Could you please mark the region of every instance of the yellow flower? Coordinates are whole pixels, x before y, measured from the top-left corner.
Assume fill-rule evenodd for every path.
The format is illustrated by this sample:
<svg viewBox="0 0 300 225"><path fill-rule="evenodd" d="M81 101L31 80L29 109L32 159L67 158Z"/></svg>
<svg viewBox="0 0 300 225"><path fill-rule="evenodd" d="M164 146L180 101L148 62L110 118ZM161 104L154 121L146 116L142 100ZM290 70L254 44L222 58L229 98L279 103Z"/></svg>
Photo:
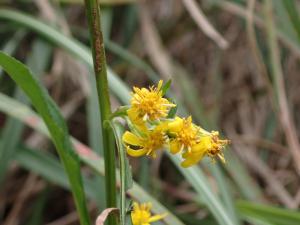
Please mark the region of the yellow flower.
<svg viewBox="0 0 300 225"><path fill-rule="evenodd" d="M193 146L196 145L199 140L199 133L200 127L199 127L192 123L192 119L191 116L187 118L182 118L176 117L174 121L168 123L168 131L171 138L170 145L170 149L171 153L175 154L183 150L190 152Z"/></svg>
<svg viewBox="0 0 300 225"><path fill-rule="evenodd" d="M161 123L161 124L155 127L154 130L146 130L143 134L137 135L131 132L127 131L124 134L122 139L126 146L127 152L130 156L137 157L143 156L144 155L148 155L153 157L154 159L156 156L156 151L163 148L163 147L167 140L164 131L166 125L165 123Z"/></svg>
<svg viewBox="0 0 300 225"><path fill-rule="evenodd" d="M134 202L133 205L133 210L131 213L131 217L133 225L150 225L150 223L155 222L164 218L167 214L161 214L152 216L150 211L152 207L151 203L147 203L141 204L140 205L136 202Z"/></svg>
<svg viewBox="0 0 300 225"><path fill-rule="evenodd" d="M169 109L176 106L165 98L163 98L162 88L163 82L161 79L156 87L153 86L148 89L146 88L141 88L133 87L134 92L132 94L131 104L131 108L127 111L129 119L138 127L143 126L144 122L148 120L152 121L157 120L164 118L168 115Z"/></svg>
<svg viewBox="0 0 300 225"><path fill-rule="evenodd" d="M183 167L188 167L193 165L199 162L206 155L214 159L215 156L219 157L222 162L225 163L225 159L222 151L225 146L229 143L229 140L220 140L219 137L219 132L215 131L213 131L210 133L206 131L202 130L201 131L202 135L204 135L200 138L200 142L193 146L189 152L185 152L181 155L184 159L184 160L181 165Z"/></svg>

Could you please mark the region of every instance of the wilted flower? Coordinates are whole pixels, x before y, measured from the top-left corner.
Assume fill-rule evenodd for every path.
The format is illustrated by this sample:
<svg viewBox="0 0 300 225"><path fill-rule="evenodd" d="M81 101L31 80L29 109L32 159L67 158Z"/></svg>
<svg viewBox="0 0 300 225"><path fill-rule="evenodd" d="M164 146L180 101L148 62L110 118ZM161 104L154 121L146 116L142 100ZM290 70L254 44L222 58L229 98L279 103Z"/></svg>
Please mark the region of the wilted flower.
<svg viewBox="0 0 300 225"><path fill-rule="evenodd" d="M215 131L213 131L210 133L203 130L201 131L203 132L199 142L191 148L191 151L187 151L182 154L182 156L184 160L181 165L184 167L188 167L193 165L199 162L204 156L208 156L212 158L214 160L215 157L219 157L222 162L225 163L225 160L224 155L222 151L225 146L229 143L229 140L223 140L219 139L219 133Z"/></svg>

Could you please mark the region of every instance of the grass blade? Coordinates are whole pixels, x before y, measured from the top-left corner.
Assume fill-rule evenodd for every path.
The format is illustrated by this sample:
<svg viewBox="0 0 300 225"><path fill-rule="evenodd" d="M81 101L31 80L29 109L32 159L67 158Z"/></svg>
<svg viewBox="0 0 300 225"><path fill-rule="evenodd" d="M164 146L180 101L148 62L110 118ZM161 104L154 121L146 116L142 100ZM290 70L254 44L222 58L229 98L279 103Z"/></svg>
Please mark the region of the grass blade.
<svg viewBox="0 0 300 225"><path fill-rule="evenodd" d="M84 194L80 171L80 165L78 157L75 153L72 145L69 139L68 131L65 122L55 104L46 91L36 80L28 68L18 61L4 53L0 52L0 64L3 68L27 95L47 125L53 141L59 154L65 169L67 172L70 183L71 184L76 206L79 213L80 220L82 225L89 225L90 221L85 201L85 196Z"/></svg>
<svg viewBox="0 0 300 225"><path fill-rule="evenodd" d="M116 121L111 121L111 123L110 123L115 135L118 151L119 158L120 178L120 224L126 224L126 190L130 189L132 186L132 181L131 172L129 168L129 165L128 160L126 156L126 151L123 144L122 140L122 136L124 132L124 128L123 125Z"/></svg>
<svg viewBox="0 0 300 225"><path fill-rule="evenodd" d="M8 164L9 164L10 160L14 154L16 147L18 144L22 134L24 126L21 122L12 118L9 118L6 123L2 133L2 137L3 141L0 145L0 183L5 176L6 169ZM48 62L49 57L51 52L49 46L45 43L39 40L34 42L33 47L32 53L28 56L27 65L32 69L35 74L41 74ZM28 100L24 94L23 94L19 88L15 92L14 98L23 103L28 105Z"/></svg>
<svg viewBox="0 0 300 225"><path fill-rule="evenodd" d="M250 217L263 222L272 224L277 225L296 225L300 224L300 213L297 211L285 209L277 207L267 206L268 205L257 204L245 201L240 201L237 203L237 207L241 214L244 216Z"/></svg>
<svg viewBox="0 0 300 225"><path fill-rule="evenodd" d="M293 27L297 34L298 39L300 42L300 19L299 12L297 10L297 5L296 5L294 0L284 0L286 1L282 1L283 5L289 16L289 18L293 26ZM275 4L275 1L274 2Z"/></svg>

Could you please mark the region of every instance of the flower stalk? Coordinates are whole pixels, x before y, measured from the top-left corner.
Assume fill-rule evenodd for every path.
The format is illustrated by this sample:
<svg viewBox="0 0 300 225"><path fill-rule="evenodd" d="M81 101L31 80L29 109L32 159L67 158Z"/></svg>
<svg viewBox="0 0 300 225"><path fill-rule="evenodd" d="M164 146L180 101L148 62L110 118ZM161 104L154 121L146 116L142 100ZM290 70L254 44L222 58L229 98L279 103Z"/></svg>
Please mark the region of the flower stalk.
<svg viewBox="0 0 300 225"><path fill-rule="evenodd" d="M90 33L91 40L91 44L94 66L94 70L96 78L96 82L99 104L101 115L101 123L103 140L103 144L105 164L105 168L106 200L106 208L117 208L116 188L115 159L114 139L113 132L108 122L111 116L111 109L109 95L105 53L102 31L101 28L100 12L98 0L85 0L86 11ZM118 222L117 217L113 215L108 217L108 225L116 225Z"/></svg>

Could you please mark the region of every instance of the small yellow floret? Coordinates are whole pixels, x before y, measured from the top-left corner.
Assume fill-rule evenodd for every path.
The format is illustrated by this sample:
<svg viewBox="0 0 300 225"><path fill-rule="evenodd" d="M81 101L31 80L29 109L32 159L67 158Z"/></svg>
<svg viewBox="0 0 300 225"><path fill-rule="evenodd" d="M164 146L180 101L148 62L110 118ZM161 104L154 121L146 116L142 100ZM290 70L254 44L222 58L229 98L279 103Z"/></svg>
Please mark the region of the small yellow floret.
<svg viewBox="0 0 300 225"><path fill-rule="evenodd" d="M148 89L146 88L140 88L134 87L133 89L132 98L130 102L132 107L127 111L129 119L136 125L139 126L143 125L144 122L148 120L152 121L161 119L162 118L166 118L170 109L171 108L177 106L170 102L165 98L163 98L163 94L161 89L163 84L163 82L161 79L156 87L153 86Z"/></svg>
<svg viewBox="0 0 300 225"><path fill-rule="evenodd" d="M140 205L136 202L134 202L133 205L133 210L131 213L131 217L133 225L149 225L154 222L155 222L164 218L167 214L161 214L152 216L150 211L152 207L151 203L147 203L141 204Z"/></svg>
<svg viewBox="0 0 300 225"><path fill-rule="evenodd" d="M124 142L126 146L127 152L130 156L136 157L140 157L141 156L146 155L150 156L154 158L156 157L156 151L163 148L163 147L166 142L166 136L163 129L165 125L161 124L163 125L159 125L153 130L148 130L144 132L143 136L141 135L139 136L131 132L127 131L124 133L123 138L123 142Z"/></svg>
<svg viewBox="0 0 300 225"><path fill-rule="evenodd" d="M181 151L182 150L186 150L190 152L193 145L194 146L199 140L199 127L192 123L192 119L191 116L187 118L183 118L176 117L174 121L169 123L168 126L168 130L170 134L171 138L170 145L170 149L171 153L175 154Z"/></svg>
<svg viewBox="0 0 300 225"><path fill-rule="evenodd" d="M229 140L223 140L219 139L219 133L216 131L212 131L211 133L205 132L204 136L201 137L199 143L198 143L192 147L190 152L185 152L181 155L184 159L185 160L181 163L182 167L188 167L193 165L199 162L206 155L210 157L214 160L215 157L219 157L222 162L225 163L225 159L222 151L225 146L229 143Z"/></svg>

